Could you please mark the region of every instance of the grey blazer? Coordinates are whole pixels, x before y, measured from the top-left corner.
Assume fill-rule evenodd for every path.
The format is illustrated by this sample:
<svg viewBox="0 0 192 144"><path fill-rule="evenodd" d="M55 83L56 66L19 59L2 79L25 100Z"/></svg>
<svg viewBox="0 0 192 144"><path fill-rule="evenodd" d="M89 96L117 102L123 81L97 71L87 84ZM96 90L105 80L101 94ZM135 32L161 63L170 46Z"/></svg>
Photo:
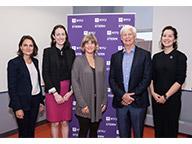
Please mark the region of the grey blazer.
<svg viewBox="0 0 192 144"><path fill-rule="evenodd" d="M100 120L102 118L101 105L103 104L107 105L107 96L106 75L105 63L102 57L95 56L95 65L96 85L96 110L95 112L95 107L94 88L94 81L93 72L87 60L85 54L81 56L76 58L73 65L72 72L72 85L74 92L76 100L76 115L86 118L90 118L92 123ZM88 114L84 114L80 111L86 106L88 106L90 113Z"/></svg>

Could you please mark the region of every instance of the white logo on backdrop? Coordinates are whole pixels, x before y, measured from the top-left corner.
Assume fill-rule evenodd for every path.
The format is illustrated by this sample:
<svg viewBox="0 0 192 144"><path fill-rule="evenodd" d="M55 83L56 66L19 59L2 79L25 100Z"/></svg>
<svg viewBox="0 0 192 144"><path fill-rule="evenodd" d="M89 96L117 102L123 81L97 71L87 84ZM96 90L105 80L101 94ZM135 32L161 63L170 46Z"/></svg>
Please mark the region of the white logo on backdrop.
<svg viewBox="0 0 192 144"><path fill-rule="evenodd" d="M106 117L106 121L110 121L110 117Z"/></svg>
<svg viewBox="0 0 192 144"><path fill-rule="evenodd" d="M122 50L123 48L123 46L118 46L118 50Z"/></svg>
<svg viewBox="0 0 192 144"><path fill-rule="evenodd" d="M72 46L72 49L75 50L76 50L76 46Z"/></svg>
<svg viewBox="0 0 192 144"><path fill-rule="evenodd" d="M105 56L105 53L103 52L98 52L97 55L100 56Z"/></svg>
<svg viewBox="0 0 192 144"><path fill-rule="evenodd" d="M99 49L102 50L106 50L106 47L102 46L100 46Z"/></svg>
<svg viewBox="0 0 192 144"><path fill-rule="evenodd" d="M72 46L72 49L75 50L80 50L82 48L77 46Z"/></svg>
<svg viewBox="0 0 192 144"><path fill-rule="evenodd" d="M84 22L84 20L82 19L72 18L72 23L74 24L70 26L73 28L78 28L76 29L81 28L82 28L82 25L81 24L79 25L76 23L80 23Z"/></svg>
<svg viewBox="0 0 192 144"><path fill-rule="evenodd" d="M107 88L107 92L111 93L109 92L111 92L111 88Z"/></svg>
<svg viewBox="0 0 192 144"><path fill-rule="evenodd" d="M76 101L73 101L73 106L76 106Z"/></svg>
<svg viewBox="0 0 192 144"><path fill-rule="evenodd" d="M118 22L123 22L123 18L121 16L118 20Z"/></svg>
<svg viewBox="0 0 192 144"><path fill-rule="evenodd" d="M109 66L110 65L110 61L106 61L106 65Z"/></svg>
<svg viewBox="0 0 192 144"><path fill-rule="evenodd" d="M131 18L126 18L120 17L118 20L118 22L122 23L123 22L130 22L131 20Z"/></svg>
<svg viewBox="0 0 192 144"><path fill-rule="evenodd" d="M83 31L83 35L94 34L94 36L96 32L92 31Z"/></svg>
<svg viewBox="0 0 192 144"><path fill-rule="evenodd" d="M72 127L72 131L75 132L77 131L77 128L76 127Z"/></svg>
<svg viewBox="0 0 192 144"><path fill-rule="evenodd" d="M85 21L82 19L72 18L72 23L76 23L80 22L81 23Z"/></svg>
<svg viewBox="0 0 192 144"><path fill-rule="evenodd" d="M72 18L72 23L76 23L76 19L74 18Z"/></svg>
<svg viewBox="0 0 192 144"><path fill-rule="evenodd" d="M98 23L99 22L99 18L95 18L95 23Z"/></svg>
<svg viewBox="0 0 192 144"><path fill-rule="evenodd" d="M107 35L118 35L119 33L119 31L115 31L107 30Z"/></svg>
<svg viewBox="0 0 192 144"><path fill-rule="evenodd" d="M116 130L116 134L119 134L119 130Z"/></svg>
<svg viewBox="0 0 192 144"><path fill-rule="evenodd" d="M95 23L103 22L107 22L107 18L95 18Z"/></svg>
<svg viewBox="0 0 192 144"><path fill-rule="evenodd" d="M111 35L112 33L109 29L107 32L107 35Z"/></svg>

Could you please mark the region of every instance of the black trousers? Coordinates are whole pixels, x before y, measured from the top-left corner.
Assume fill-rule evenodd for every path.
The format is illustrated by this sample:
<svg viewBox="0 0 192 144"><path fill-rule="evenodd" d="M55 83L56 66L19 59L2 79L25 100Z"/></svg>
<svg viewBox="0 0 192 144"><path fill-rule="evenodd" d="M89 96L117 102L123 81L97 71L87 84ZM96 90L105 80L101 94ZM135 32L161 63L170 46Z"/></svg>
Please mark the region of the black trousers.
<svg viewBox="0 0 192 144"><path fill-rule="evenodd" d="M80 138L86 138L88 134L89 131L89 137L92 138L97 138L97 131L99 127L100 121L98 122L90 122L92 121L88 118L86 118L79 116L76 115L77 118L79 123L80 128L78 136Z"/></svg>
<svg viewBox="0 0 192 144"><path fill-rule="evenodd" d="M38 114L39 108L39 100L38 96L32 96L31 102L31 106L30 110L25 111L24 109L24 119L18 119L16 116L16 121L18 126L19 136L19 138L34 138L35 136L35 126Z"/></svg>
<svg viewBox="0 0 192 144"><path fill-rule="evenodd" d="M155 137L160 138L176 138L178 133L179 122L179 118L181 110L181 100L176 98L177 99L171 99L171 98L164 104L157 104L154 99L152 100L153 116L154 125L155 131Z"/></svg>

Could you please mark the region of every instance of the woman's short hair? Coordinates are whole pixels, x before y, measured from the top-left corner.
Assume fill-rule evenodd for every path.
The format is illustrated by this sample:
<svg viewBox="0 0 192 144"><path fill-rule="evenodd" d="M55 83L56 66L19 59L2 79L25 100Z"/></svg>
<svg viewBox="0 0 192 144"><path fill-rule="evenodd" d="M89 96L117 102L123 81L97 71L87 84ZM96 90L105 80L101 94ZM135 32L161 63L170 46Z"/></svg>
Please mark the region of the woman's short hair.
<svg viewBox="0 0 192 144"><path fill-rule="evenodd" d="M32 52L31 57L36 56L38 53L38 49L37 45L32 37L33 36L27 35L23 35L25 36L21 36L23 37L21 38L18 46L19 46L17 53L19 56L23 56L23 51L22 53L21 47L23 43L26 39L31 40L33 44L33 54Z"/></svg>
<svg viewBox="0 0 192 144"><path fill-rule="evenodd" d="M84 48L86 43L88 43L90 41L95 44L95 52L98 51L99 47L97 39L95 35L93 34L88 34L84 36L81 43L81 50L84 54L85 53L85 49Z"/></svg>
<svg viewBox="0 0 192 144"><path fill-rule="evenodd" d="M161 44L161 49L164 49L164 46L162 42L161 42L163 35L165 31L165 30L169 30L173 31L174 39L175 37L175 42L173 44L173 48L176 49L178 48L177 37L178 39L178 33L176 29L177 28L175 28L171 26L167 26L163 28L161 35L160 46Z"/></svg>
<svg viewBox="0 0 192 144"><path fill-rule="evenodd" d="M135 37L137 32L135 27L130 25L125 25L121 28L120 33L120 35L123 35L121 34L127 31L128 30L130 30L134 33Z"/></svg>

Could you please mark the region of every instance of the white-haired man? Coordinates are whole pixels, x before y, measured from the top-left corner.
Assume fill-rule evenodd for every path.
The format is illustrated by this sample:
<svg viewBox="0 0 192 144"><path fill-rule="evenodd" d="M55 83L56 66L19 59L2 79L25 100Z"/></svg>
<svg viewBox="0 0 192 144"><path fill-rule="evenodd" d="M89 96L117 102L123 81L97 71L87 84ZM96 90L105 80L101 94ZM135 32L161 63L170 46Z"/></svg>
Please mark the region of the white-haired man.
<svg viewBox="0 0 192 144"><path fill-rule="evenodd" d="M136 28L130 25L126 25L121 28L120 33L122 43L124 48L117 52L112 55L111 60L109 79L109 83L111 88L114 95L113 100L113 106L116 110L118 122L118 126L120 137L131 137L131 128L133 131L134 137L143 137L144 120L145 120L147 108L149 105L149 101L147 87L149 86L151 78L151 57L150 52L146 51L147 50L142 49L135 45L136 35Z"/></svg>

